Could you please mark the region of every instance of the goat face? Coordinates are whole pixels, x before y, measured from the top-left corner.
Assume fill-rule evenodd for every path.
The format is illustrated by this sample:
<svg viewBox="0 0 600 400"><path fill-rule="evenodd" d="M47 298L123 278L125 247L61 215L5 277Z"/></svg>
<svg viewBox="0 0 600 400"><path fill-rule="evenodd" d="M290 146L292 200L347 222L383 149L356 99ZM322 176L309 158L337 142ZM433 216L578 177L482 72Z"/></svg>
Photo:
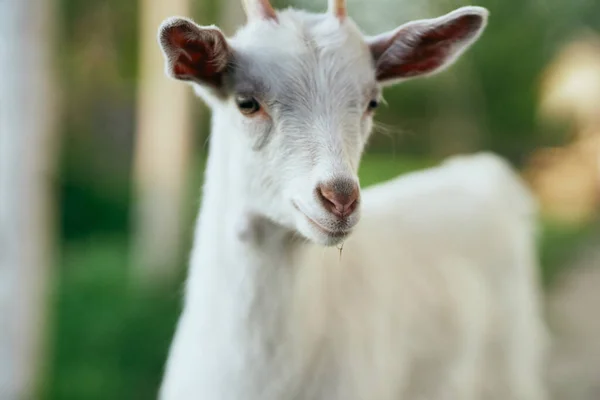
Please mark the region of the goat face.
<svg viewBox="0 0 600 400"><path fill-rule="evenodd" d="M357 174L360 158L371 130L373 113L380 100L382 85L413 77L434 73L448 65L475 40L484 27L487 11L476 7L465 7L438 19L417 21L404 25L393 31L373 38L364 37L350 19L337 12L316 15L290 9L276 13L261 0L250 15L255 16L228 41L217 27L201 27L187 19L173 18L164 22L160 29L159 40L167 61L167 74L177 79L189 81L236 134L230 137L231 160L240 166L243 184L256 212L299 233L317 243L332 245L341 242L358 222L360 213L360 191Z"/></svg>

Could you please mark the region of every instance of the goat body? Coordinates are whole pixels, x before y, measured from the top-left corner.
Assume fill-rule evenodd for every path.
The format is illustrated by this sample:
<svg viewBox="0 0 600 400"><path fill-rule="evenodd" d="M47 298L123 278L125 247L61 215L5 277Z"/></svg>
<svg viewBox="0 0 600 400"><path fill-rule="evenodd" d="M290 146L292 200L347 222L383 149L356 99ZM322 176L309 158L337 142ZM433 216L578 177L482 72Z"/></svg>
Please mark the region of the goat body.
<svg viewBox="0 0 600 400"><path fill-rule="evenodd" d="M452 159L437 168L413 173L363 191L361 223L344 243L342 251L306 243L265 219L249 217L241 226L233 216L244 209L244 195L235 191L235 183L225 190L223 180L210 178L212 170L237 163L210 156L203 208L199 221L187 290L188 296L173 346L162 394L162 399L330 399L359 400L436 399L537 400L545 398L540 380L545 333L539 311L534 235L535 208L532 198L513 171L498 157L487 154Z"/></svg>
<svg viewBox="0 0 600 400"><path fill-rule="evenodd" d="M347 16L343 0L332 1L327 15L290 10L275 12L266 0L247 0L248 23L229 40L215 26L201 27L186 18L171 18L162 24L159 36L169 76L192 83L214 112L201 212L198 219L183 312L174 339L161 392L162 400L316 400L542 400L541 368L545 335L538 306L533 200L512 170L500 158L487 154L455 158L436 168L412 174L360 192L357 171L383 85L440 71L454 61L482 34L488 11L478 7L465 7L438 18L410 22L391 32L366 38Z"/></svg>

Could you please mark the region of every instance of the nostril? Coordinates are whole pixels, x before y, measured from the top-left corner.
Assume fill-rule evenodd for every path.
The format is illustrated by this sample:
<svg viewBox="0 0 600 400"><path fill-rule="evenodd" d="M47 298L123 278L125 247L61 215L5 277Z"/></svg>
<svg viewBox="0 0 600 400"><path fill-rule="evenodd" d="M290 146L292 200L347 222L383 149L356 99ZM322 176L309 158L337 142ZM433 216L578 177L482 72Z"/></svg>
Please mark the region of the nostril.
<svg viewBox="0 0 600 400"><path fill-rule="evenodd" d="M331 189L324 185L319 185L317 189L317 192L323 204L328 210L332 209L336 207L336 203L334 201L335 199L333 191Z"/></svg>
<svg viewBox="0 0 600 400"><path fill-rule="evenodd" d="M350 215L356 208L358 204L359 192L359 187L354 181L348 180L335 180L326 184L322 184L317 187L317 193L325 209L334 214L340 217L344 217Z"/></svg>
<svg viewBox="0 0 600 400"><path fill-rule="evenodd" d="M358 203L358 191L356 195L357 196L354 196L346 206L346 207L350 214L355 209Z"/></svg>

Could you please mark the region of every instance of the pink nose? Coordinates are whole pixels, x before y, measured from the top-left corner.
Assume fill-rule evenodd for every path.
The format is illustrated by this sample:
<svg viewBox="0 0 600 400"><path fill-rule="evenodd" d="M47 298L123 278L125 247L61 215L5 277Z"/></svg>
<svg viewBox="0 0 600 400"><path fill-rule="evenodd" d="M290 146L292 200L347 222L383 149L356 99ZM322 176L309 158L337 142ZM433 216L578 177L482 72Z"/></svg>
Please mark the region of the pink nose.
<svg viewBox="0 0 600 400"><path fill-rule="evenodd" d="M322 203L326 210L339 217L342 218L349 216L356 208L358 204L359 194L359 185L352 180L346 179L336 179L324 184L320 184L317 188L317 193L320 198Z"/></svg>

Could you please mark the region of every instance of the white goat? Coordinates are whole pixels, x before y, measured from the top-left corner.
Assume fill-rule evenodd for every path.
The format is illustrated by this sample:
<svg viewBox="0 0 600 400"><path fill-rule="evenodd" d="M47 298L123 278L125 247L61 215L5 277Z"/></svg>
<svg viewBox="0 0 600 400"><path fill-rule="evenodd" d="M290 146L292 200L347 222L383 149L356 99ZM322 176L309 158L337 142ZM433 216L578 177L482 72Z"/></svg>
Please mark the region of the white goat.
<svg viewBox="0 0 600 400"><path fill-rule="evenodd" d="M245 3L249 22L228 40L216 26L201 27L186 18L169 18L160 28L159 40L167 61L168 75L192 83L200 96L213 108L213 118L209 157L184 306L170 353L160 399L245 400L303 399L351 400L448 399L543 400L541 373L544 332L538 309L533 223L535 207L518 178L505 163L491 154L459 158L424 172L416 173L359 193L357 170L383 84L440 71L475 41L485 26L488 11L478 7L464 7L437 19L414 21L378 37L365 38L346 15L343 1L331 1L329 13L317 15L291 9L275 12L266 0ZM344 244L342 253L329 246Z"/></svg>

